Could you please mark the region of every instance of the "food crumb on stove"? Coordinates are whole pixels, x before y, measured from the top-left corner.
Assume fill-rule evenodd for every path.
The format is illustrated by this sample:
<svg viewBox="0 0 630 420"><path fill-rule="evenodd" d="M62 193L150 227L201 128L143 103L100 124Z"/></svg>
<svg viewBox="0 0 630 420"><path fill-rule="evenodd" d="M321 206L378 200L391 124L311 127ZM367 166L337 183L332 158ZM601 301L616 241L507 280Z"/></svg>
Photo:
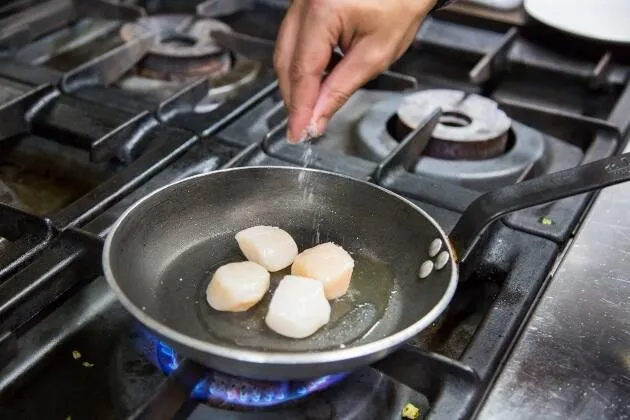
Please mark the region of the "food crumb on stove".
<svg viewBox="0 0 630 420"><path fill-rule="evenodd" d="M553 223L553 222L550 218L546 217L542 217L540 220L540 223L544 225L552 225Z"/></svg>
<svg viewBox="0 0 630 420"><path fill-rule="evenodd" d="M419 408L414 405L410 403L408 403L403 407L402 414L402 418L412 420L414 420L419 418L420 412Z"/></svg>
<svg viewBox="0 0 630 420"><path fill-rule="evenodd" d="M77 350L73 350L72 353L72 357L76 360L80 359L82 357L81 353Z"/></svg>
<svg viewBox="0 0 630 420"><path fill-rule="evenodd" d="M83 367L90 368L96 365L93 365L95 364L86 361L85 360L82 364Z"/></svg>

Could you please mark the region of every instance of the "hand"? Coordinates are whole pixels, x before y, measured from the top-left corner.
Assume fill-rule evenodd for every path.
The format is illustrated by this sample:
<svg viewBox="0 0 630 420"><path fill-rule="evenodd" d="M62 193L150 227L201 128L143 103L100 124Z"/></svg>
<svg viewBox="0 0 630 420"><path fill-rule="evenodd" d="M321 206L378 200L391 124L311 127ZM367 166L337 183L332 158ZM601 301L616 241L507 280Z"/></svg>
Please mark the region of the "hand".
<svg viewBox="0 0 630 420"><path fill-rule="evenodd" d="M289 113L288 140L293 143L323 134L329 120L356 90L385 70L404 53L415 38L421 21L435 4L437 0L293 0L282 23L276 45L274 64L278 77L282 96ZM331 58L333 48L338 45L345 55L323 82L322 75Z"/></svg>

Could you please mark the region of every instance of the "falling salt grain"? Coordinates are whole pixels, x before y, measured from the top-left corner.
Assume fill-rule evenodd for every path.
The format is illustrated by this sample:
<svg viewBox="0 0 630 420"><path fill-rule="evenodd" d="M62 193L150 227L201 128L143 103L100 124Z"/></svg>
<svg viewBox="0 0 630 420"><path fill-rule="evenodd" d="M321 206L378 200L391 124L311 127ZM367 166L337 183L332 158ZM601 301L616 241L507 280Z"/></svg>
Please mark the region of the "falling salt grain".
<svg viewBox="0 0 630 420"><path fill-rule="evenodd" d="M431 273L433 271L434 265L433 261L429 260L426 260L421 266L419 270L418 274L421 279L427 278Z"/></svg>
<svg viewBox="0 0 630 420"><path fill-rule="evenodd" d="M435 238L431 243L429 247L428 253L431 258L435 257L441 249L443 244L442 240L438 238Z"/></svg>
<svg viewBox="0 0 630 420"><path fill-rule="evenodd" d="M437 270L440 270L445 267L449 259L449 255L447 251L442 251L437 257L436 261L435 266Z"/></svg>

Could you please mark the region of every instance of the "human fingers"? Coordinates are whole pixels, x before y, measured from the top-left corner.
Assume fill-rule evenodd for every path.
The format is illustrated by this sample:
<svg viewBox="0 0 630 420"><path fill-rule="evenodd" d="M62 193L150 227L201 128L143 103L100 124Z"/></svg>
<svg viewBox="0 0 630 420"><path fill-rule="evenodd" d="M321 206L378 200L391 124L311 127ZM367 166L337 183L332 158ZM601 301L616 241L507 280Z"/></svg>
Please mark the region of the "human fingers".
<svg viewBox="0 0 630 420"><path fill-rule="evenodd" d="M337 42L340 34L341 28L332 3L326 2L315 3L311 2L304 6L296 46L289 69L289 83L291 84L288 135L289 142L296 143L316 134L309 125L319 94L322 76L331 58L333 47Z"/></svg>
<svg viewBox="0 0 630 420"><path fill-rule="evenodd" d="M289 69L292 59L299 30L300 18L302 7L304 3L300 0L296 0L291 3L283 20L280 27L275 45L273 61L274 65L274 69L278 78L280 93L288 110L290 106L290 95L291 85L289 75Z"/></svg>
<svg viewBox="0 0 630 420"><path fill-rule="evenodd" d="M322 84L317 101L312 114L312 118L309 122L317 133L323 133L329 120L348 100L352 94L379 74L386 70L397 51L393 51L383 48L379 48L377 43L370 37L365 37L358 41L345 55Z"/></svg>
<svg viewBox="0 0 630 420"><path fill-rule="evenodd" d="M400 58L415 38L422 19L430 9L435 0L424 2L402 0L385 5L377 1L370 8L363 2L361 8L350 15L352 19L350 24L345 26L345 30L340 39L347 53L343 59L334 69L322 85L310 124L314 127L316 132L320 134L325 131L327 123L357 90L388 68L391 63ZM389 21L391 25L384 24Z"/></svg>

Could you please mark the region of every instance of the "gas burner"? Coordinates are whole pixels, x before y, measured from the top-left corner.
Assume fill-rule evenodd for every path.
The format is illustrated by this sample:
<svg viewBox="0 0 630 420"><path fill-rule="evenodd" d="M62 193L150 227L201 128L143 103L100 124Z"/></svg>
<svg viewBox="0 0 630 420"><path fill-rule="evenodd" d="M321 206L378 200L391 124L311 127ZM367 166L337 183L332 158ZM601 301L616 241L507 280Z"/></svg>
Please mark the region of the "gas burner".
<svg viewBox="0 0 630 420"><path fill-rule="evenodd" d="M158 33L157 38L147 57L143 60L141 73L146 76L166 80L184 81L198 76L210 76L227 72L231 66L231 59L230 54L217 45L209 35L212 30L230 31L230 27L219 21L210 19L202 19L198 20L192 15L172 15L159 15L144 17L133 23L125 24L120 31L121 38L126 41L145 36L151 33Z"/></svg>
<svg viewBox="0 0 630 420"><path fill-rule="evenodd" d="M422 91L407 95L396 95L377 103L359 121L357 128L359 155L375 161L380 161L389 154L410 131L416 128L437 107L441 107L443 113L430 141L415 167L416 173L451 182L481 191L486 191L519 181L535 166L543 163L546 147L545 137L541 133L510 119L503 111L499 110L496 102L481 96L460 91L435 89Z"/></svg>
<svg viewBox="0 0 630 420"><path fill-rule="evenodd" d="M436 90L422 91L406 96L399 107L396 114L395 133L397 140L401 140L429 117L436 107L440 107L443 112L439 123L434 130L432 138L424 152L425 155L442 159L480 160L495 157L505 153L511 121L503 111L499 110L496 102L475 94L468 95L464 92L455 90Z"/></svg>
<svg viewBox="0 0 630 420"><path fill-rule="evenodd" d="M197 112L209 112L238 89L254 80L260 71L260 65L224 50L214 42L210 35L212 30L231 31L229 26L217 20L211 19L200 19L193 16L172 14L173 15L156 15L142 18L135 22L126 24L120 30L121 37L126 41L152 33L159 34L149 54L141 61L137 74L124 79L119 83L123 89L148 94L153 94L160 99L164 99L180 89L186 84L200 77L208 77L211 88L208 93L208 97L198 105Z"/></svg>
<svg viewBox="0 0 630 420"><path fill-rule="evenodd" d="M297 401L328 388L344 379L348 374L336 374L309 381L286 381L282 382L245 379L209 370L207 376L194 387L192 395L198 400L212 406L242 410L273 407ZM165 374L169 375L178 368L181 360L173 349L153 335L143 329L134 340L134 347Z"/></svg>

